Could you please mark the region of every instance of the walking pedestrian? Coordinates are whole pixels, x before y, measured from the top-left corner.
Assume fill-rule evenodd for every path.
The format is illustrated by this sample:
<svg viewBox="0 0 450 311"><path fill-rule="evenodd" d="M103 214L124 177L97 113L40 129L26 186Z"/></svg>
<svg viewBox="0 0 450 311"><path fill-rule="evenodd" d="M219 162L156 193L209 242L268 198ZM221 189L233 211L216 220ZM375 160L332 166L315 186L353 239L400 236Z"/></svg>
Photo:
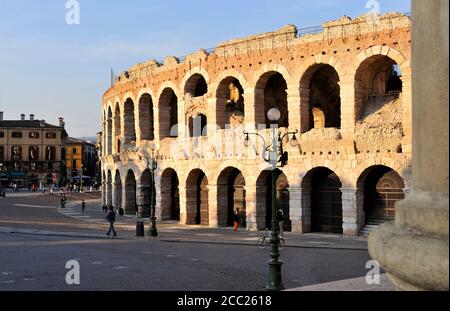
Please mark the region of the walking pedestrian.
<svg viewBox="0 0 450 311"><path fill-rule="evenodd" d="M233 216L234 228L234 232L236 232L237 231L240 224L240 220L239 209L236 209Z"/></svg>
<svg viewBox="0 0 450 311"><path fill-rule="evenodd" d="M82 214L84 215L86 204L83 198L81 205L82 210Z"/></svg>
<svg viewBox="0 0 450 311"><path fill-rule="evenodd" d="M280 237L284 238L284 213L282 209L280 207L277 212L277 219L279 226Z"/></svg>
<svg viewBox="0 0 450 311"><path fill-rule="evenodd" d="M109 236L110 236L112 230L113 233L113 236L116 237L117 235L117 234L114 228L115 218L116 214L112 207L111 209L110 207L110 211L106 217L105 220L107 220L110 224L109 230L106 235Z"/></svg>
<svg viewBox="0 0 450 311"><path fill-rule="evenodd" d="M102 211L105 213L107 213L107 206L106 205L102 205Z"/></svg>

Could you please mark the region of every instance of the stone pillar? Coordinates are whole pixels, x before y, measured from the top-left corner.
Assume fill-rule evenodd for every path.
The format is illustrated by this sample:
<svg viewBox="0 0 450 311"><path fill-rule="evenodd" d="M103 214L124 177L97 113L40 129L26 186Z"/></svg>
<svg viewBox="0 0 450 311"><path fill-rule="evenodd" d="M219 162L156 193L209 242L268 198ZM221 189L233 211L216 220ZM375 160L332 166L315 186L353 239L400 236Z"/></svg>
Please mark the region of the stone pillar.
<svg viewBox="0 0 450 311"><path fill-rule="evenodd" d="M186 185L181 183L182 179L180 179L179 191L180 207L180 224L187 224L187 190Z"/></svg>
<svg viewBox="0 0 450 311"><path fill-rule="evenodd" d="M155 192L156 196L155 201L156 201L155 206L155 216L159 221L164 220L162 212L163 212L162 205L162 193L161 176L156 175L156 172L155 175L155 181L154 179L155 187Z"/></svg>
<svg viewBox="0 0 450 311"><path fill-rule="evenodd" d="M342 196L343 230L343 236L357 236L358 232L359 232L358 219L357 194L357 189L351 188L341 188Z"/></svg>
<svg viewBox="0 0 450 311"><path fill-rule="evenodd" d="M288 188L289 192L289 200L290 214L290 218L292 225L292 232L295 233L303 233L302 222L303 224L302 217L302 206L301 202L302 196L302 189L299 187L291 187L291 186Z"/></svg>
<svg viewBox="0 0 450 311"><path fill-rule="evenodd" d="M293 130L297 128L300 132L300 92L298 84L294 84L296 85L292 85L288 86L287 94L287 98L289 115L289 128Z"/></svg>
<svg viewBox="0 0 450 311"><path fill-rule="evenodd" d="M246 88L243 95L244 99L244 103L245 122L244 122L246 130L250 131L254 131L256 127L255 112L255 90L252 88Z"/></svg>
<svg viewBox="0 0 450 311"><path fill-rule="evenodd" d="M413 180L411 192L404 200L396 204L396 220L381 226L369 236L369 253L379 263L399 290L449 290L449 169L448 165L449 153L449 127L448 123L449 101L449 40L449 2L445 0L413 0L413 63L413 87L412 91L413 113L413 155L412 172Z"/></svg>
<svg viewBox="0 0 450 311"><path fill-rule="evenodd" d="M247 230L252 231L257 231L258 229L256 219L257 210L256 207L256 186L254 185L246 185L244 186L246 197L245 195L246 205L246 226Z"/></svg>
<svg viewBox="0 0 450 311"><path fill-rule="evenodd" d="M341 107L341 132L343 138L353 138L355 130L356 119L355 104L355 83L353 78L347 78L339 83L340 87Z"/></svg>
<svg viewBox="0 0 450 311"><path fill-rule="evenodd" d="M217 185L213 185L209 184L207 187L208 191L208 207L209 227L212 228L217 228L218 226L218 212L217 203L218 199L217 192Z"/></svg>
<svg viewBox="0 0 450 311"><path fill-rule="evenodd" d="M106 181L103 180L101 183L101 188L102 202L102 206L106 206L106 201L107 203L106 196Z"/></svg>

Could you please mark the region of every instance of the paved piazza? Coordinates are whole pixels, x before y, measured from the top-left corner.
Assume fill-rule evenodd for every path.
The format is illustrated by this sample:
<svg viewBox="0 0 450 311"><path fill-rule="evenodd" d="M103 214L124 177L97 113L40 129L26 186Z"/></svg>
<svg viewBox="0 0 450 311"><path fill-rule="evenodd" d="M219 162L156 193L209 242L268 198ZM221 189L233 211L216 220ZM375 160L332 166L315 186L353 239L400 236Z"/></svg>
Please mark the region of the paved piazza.
<svg viewBox="0 0 450 311"><path fill-rule="evenodd" d="M262 251L255 247L255 241L262 234L242 230L236 233L228 229L220 229L182 226L172 222L158 223L159 238L136 238L134 219L129 217L118 217L118 239L107 238L105 234L107 229L100 203L100 194L70 195L66 210L58 209L58 196L51 197L47 194L20 194L15 197L8 193L7 198L0 200L0 246L2 253L0 260L0 290L203 290L264 290L267 281L269 250ZM367 272L365 265L369 258L366 241L361 238L348 238L337 235L303 235L288 233L286 239L289 247L282 252L284 283L287 288L292 288L365 276ZM73 286L66 285L65 276L68 271L65 267L67 260L79 260L82 284ZM81 215L81 198L85 198L88 203L85 215Z"/></svg>

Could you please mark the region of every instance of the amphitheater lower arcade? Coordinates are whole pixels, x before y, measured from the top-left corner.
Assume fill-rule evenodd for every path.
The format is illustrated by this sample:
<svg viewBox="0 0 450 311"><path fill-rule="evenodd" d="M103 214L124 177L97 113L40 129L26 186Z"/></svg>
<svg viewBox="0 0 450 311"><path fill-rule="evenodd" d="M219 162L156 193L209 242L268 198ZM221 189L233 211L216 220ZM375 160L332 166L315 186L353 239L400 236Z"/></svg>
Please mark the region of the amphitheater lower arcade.
<svg viewBox="0 0 450 311"><path fill-rule="evenodd" d="M320 32L306 34L289 25L278 31L223 43L210 52L201 50L181 60L169 56L162 64L152 61L136 65L120 75L103 97L103 139L102 144L103 204L124 209L126 214L133 215L143 206L149 207L154 187L157 221L174 220L182 224L215 227L231 226L233 212L238 209L242 220L241 226L249 230L262 230L271 226L271 172L263 158L264 140L252 135L250 146L244 144L244 130L258 133L270 143L270 123L266 112L275 107L282 113L278 125L279 132L298 130L298 145L290 144L288 139L283 140L283 148L288 154L287 165L276 170L276 205L284 210L284 230L302 233L311 232L327 232L354 236L382 222L395 219L395 202L407 196L411 178L411 118L410 17L396 13L379 16L376 22L363 16L352 20L348 17L323 24ZM154 183L149 165L151 157L157 160Z"/></svg>

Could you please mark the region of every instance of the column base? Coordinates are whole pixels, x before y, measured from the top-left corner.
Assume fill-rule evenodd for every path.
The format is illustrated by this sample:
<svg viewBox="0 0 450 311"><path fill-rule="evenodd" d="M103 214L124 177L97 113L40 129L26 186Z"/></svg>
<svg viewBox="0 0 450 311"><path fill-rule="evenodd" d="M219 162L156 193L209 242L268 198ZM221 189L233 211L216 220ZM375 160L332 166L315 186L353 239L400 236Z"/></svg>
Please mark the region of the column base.
<svg viewBox="0 0 450 311"><path fill-rule="evenodd" d="M368 245L371 257L378 261L383 269L387 271L392 281L399 290L434 290L449 291L449 240L444 238L428 236L422 234L397 225L393 221L379 226L369 237Z"/></svg>

